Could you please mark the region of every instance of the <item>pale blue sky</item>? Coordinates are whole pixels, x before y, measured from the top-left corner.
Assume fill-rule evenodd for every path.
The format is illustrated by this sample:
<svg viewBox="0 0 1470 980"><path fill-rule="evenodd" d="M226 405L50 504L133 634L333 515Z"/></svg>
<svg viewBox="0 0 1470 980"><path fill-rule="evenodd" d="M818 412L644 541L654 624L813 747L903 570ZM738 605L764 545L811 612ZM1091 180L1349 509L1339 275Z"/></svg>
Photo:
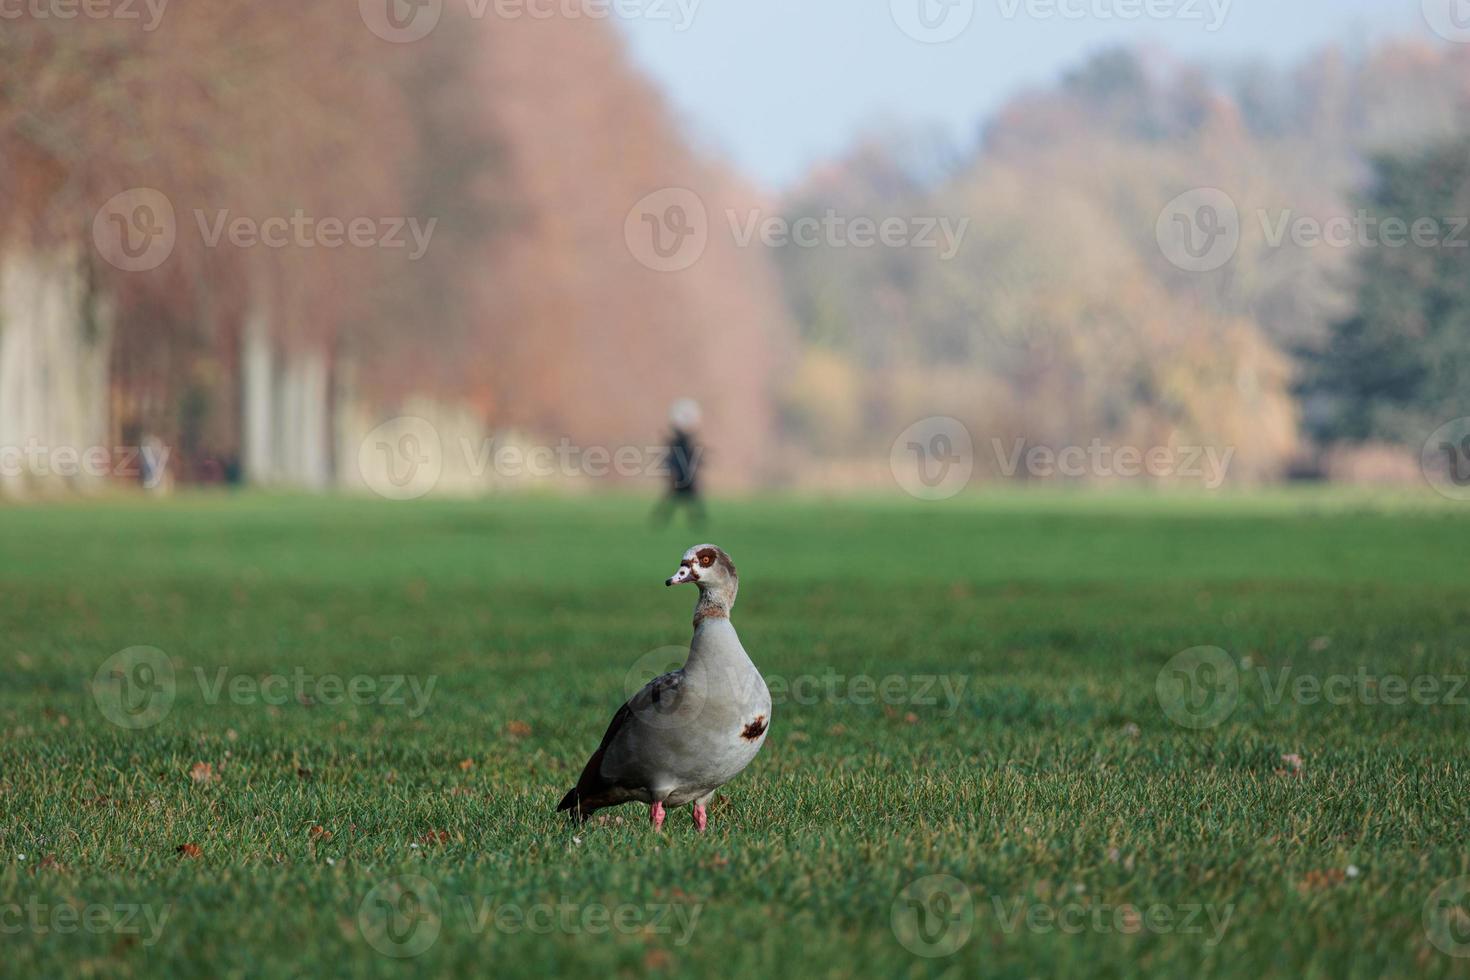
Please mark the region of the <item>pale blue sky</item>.
<svg viewBox="0 0 1470 980"><path fill-rule="evenodd" d="M620 19L637 64L660 85L696 146L728 160L767 188L778 189L798 179L811 163L841 152L856 132L888 119L940 124L961 146L971 145L980 122L1010 95L1023 88L1047 82L1097 48L1120 43L1155 45L1184 57L1222 63L1256 56L1284 63L1332 42L1351 46L1394 34L1436 39L1423 16L1423 4L1466 2L1462 0L616 0L617 9L648 10L651 15ZM921 1L940 14L943 2L974 5L964 33L946 43L920 43L899 28L894 10L911 11ZM1177 17L1120 19L1119 13L1150 8L1179 11ZM951 10L949 30L966 23L962 5Z"/></svg>

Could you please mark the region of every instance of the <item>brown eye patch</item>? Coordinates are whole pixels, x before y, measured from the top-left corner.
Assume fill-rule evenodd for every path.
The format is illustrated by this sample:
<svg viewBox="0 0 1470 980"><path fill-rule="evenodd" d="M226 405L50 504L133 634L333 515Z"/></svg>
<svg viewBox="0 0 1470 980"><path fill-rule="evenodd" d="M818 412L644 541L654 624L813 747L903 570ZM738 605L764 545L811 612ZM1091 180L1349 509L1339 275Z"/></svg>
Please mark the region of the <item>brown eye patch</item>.
<svg viewBox="0 0 1470 980"><path fill-rule="evenodd" d="M701 568L709 568L716 564L720 565L726 573L733 579L737 574L733 563L722 551L714 547L707 547L696 552L696 558Z"/></svg>

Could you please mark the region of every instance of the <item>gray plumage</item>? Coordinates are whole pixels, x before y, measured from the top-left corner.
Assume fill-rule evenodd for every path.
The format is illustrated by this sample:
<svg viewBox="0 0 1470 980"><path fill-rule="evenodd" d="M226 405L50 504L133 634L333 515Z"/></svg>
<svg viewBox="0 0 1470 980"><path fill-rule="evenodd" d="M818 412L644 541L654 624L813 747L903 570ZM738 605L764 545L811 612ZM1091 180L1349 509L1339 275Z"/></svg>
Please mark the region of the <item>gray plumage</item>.
<svg viewBox="0 0 1470 980"><path fill-rule="evenodd" d="M566 794L559 807L583 819L599 809L629 802L675 806L706 803L716 790L744 770L763 746L771 717L770 691L745 649L728 617L739 585L734 565L725 553L713 545L699 545L685 553L678 572L666 584L697 583L701 591L695 610L694 634L685 666L650 681L620 708L574 788Z"/></svg>

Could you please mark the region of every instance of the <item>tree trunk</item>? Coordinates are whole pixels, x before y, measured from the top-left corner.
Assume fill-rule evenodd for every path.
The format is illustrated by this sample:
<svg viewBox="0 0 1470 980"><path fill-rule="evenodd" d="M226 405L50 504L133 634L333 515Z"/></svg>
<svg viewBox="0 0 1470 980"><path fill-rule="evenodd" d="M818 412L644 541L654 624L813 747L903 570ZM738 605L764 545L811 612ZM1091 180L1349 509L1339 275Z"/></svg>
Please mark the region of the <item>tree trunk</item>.
<svg viewBox="0 0 1470 980"><path fill-rule="evenodd" d="M323 352L282 350L274 340L266 307L258 305L248 314L242 338L242 368L243 464L245 480L251 484L321 490L327 488L331 474L328 358Z"/></svg>
<svg viewBox="0 0 1470 980"><path fill-rule="evenodd" d="M112 468L99 453L113 450L107 441L111 316L106 304L92 294L76 251L66 249L40 254L12 250L0 257L0 494L14 495L94 488L106 482Z"/></svg>

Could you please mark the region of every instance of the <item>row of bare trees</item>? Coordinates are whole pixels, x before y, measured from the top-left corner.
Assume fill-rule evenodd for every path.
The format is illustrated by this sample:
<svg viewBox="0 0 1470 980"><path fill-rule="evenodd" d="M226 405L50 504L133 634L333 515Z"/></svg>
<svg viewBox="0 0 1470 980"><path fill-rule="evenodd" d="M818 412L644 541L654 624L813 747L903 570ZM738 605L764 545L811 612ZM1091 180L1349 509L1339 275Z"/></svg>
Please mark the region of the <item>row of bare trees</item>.
<svg viewBox="0 0 1470 980"><path fill-rule="evenodd" d="M970 220L967 239L951 260L916 250L794 250L782 270L804 350L798 374L784 395L784 413L795 440L831 457L881 455L886 435L925 415L946 414L962 419L977 439L980 467L999 477L996 445L1090 446L1212 446L1232 449L1231 479L1264 481L1319 462L1304 435L1300 355L1328 342L1329 326L1354 305L1354 274L1373 248L1294 235L1290 230L1355 220L1377 154L1406 152L1470 130L1470 52L1452 47L1392 42L1353 58L1331 50L1288 70L1259 65L1213 73L1148 52L1111 51L1095 56L1057 84L1015 97L990 121L981 148L956 164L940 152L915 162L911 134L879 134L813 177L789 205L793 220L834 210L849 215L927 215ZM1220 237L1219 259L1194 266L1160 246L1171 203L1180 200L1201 248Z"/></svg>
<svg viewBox="0 0 1470 980"><path fill-rule="evenodd" d="M0 446L134 446L147 435L171 445L178 476L316 487L359 482L357 445L366 429L409 406L444 423L446 447L512 428L541 441L613 446L656 442L669 399L699 395L727 434L724 457L732 479L746 475L768 432L767 335L781 328L779 301L763 261L717 244L692 276L669 277L639 265L624 242L624 218L638 199L664 186L699 187L713 205L743 192L683 149L650 89L629 70L605 21L501 19L448 4L433 32L406 44L383 39L350 4L225 1L167 7L156 25L114 16L7 20L0 48L0 374ZM28 473L0 479L21 493L37 481Z"/></svg>

